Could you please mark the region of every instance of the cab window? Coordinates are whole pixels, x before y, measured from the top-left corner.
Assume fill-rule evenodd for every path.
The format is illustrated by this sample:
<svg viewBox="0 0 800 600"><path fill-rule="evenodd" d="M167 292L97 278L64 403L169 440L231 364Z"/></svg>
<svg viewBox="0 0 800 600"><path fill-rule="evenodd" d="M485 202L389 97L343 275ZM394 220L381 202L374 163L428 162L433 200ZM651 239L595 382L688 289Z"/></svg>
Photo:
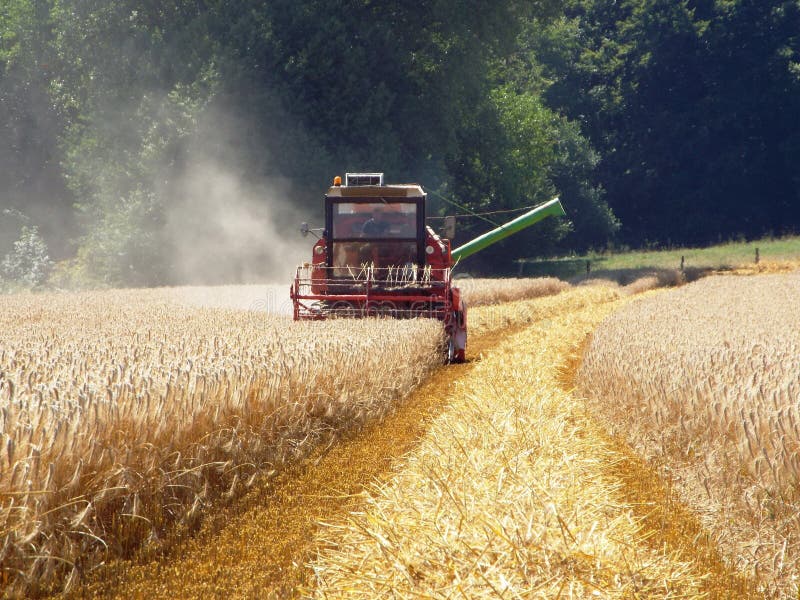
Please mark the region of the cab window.
<svg viewBox="0 0 800 600"><path fill-rule="evenodd" d="M387 203L379 202L337 203L332 204L332 213L333 239L415 239L417 235L416 227L417 221L417 203Z"/></svg>

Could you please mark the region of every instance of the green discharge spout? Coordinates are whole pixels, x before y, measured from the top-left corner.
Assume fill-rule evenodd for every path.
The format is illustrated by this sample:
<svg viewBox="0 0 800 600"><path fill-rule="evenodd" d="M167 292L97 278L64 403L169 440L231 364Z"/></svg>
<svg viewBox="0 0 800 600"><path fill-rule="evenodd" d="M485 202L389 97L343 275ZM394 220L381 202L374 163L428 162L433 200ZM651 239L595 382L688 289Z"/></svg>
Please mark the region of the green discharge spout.
<svg viewBox="0 0 800 600"><path fill-rule="evenodd" d="M549 216L567 216L558 197L531 210L503 225L482 235L451 251L453 262L470 256L501 240L530 226Z"/></svg>

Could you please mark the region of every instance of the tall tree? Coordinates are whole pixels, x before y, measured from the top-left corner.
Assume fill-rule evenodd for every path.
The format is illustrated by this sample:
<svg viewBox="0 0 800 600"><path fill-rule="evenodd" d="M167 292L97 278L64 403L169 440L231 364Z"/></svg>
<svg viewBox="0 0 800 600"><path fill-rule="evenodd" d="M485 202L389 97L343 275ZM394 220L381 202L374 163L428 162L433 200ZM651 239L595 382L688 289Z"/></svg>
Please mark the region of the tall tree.
<svg viewBox="0 0 800 600"><path fill-rule="evenodd" d="M742 233L751 236L789 231L798 226L796 180L788 166L797 143L798 59L798 6L796 2L630 0L612 3L589 0L574 0L561 24L577 43L552 36L542 44L544 59L555 82L547 93L548 104L561 107L579 121L602 155L600 175L612 207L622 220L624 237L629 243L662 242L702 243Z"/></svg>
<svg viewBox="0 0 800 600"><path fill-rule="evenodd" d="M31 223L40 228L56 256L63 257L68 250L68 240L74 232L72 228L71 196L66 188L61 168L61 155L58 140L65 127L65 116L50 99L50 86L54 69L53 24L50 12L51 4L48 0L6 0L0 13L0 191L0 255L9 251L21 228Z"/></svg>
<svg viewBox="0 0 800 600"><path fill-rule="evenodd" d="M57 0L52 13L58 24L55 42L59 67L53 83L54 102L70 115L69 125L62 138L65 172L76 201L77 216L83 229L72 271L83 283L145 285L168 282L169 265L162 236L166 198L163 193L181 161L183 142L195 128L193 120L213 86L214 71L209 65L212 55L205 36L194 37L194 25L203 15L201 4L190 0L143 5L134 1Z"/></svg>

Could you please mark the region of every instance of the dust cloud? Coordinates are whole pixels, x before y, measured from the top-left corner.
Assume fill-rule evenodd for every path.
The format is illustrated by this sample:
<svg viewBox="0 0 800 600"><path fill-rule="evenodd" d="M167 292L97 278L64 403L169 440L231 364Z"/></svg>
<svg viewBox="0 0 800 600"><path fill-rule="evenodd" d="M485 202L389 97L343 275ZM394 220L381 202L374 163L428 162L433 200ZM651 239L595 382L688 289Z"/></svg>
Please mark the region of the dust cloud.
<svg viewBox="0 0 800 600"><path fill-rule="evenodd" d="M299 227L303 220L318 225L323 190L311 176L298 181L306 138L300 125L276 107L266 126L235 99L214 99L194 114L180 135L174 131L175 108L166 92L152 91L137 103L108 107L94 116L93 128L103 132L104 150L68 164L60 154L49 161L13 147L19 141L0 139L0 260L12 250L23 226L36 226L48 248L49 258L62 265L57 286L72 287L92 286L110 281L125 286L264 284L291 282L297 264L310 260L313 239L300 236ZM152 132L164 128L173 145L152 164L143 158ZM65 174L96 173L98 184L87 185L82 197L67 190ZM46 137L55 152L61 147L55 142L65 133L47 120L18 134L32 134L49 126ZM22 186L23 163L38 161L50 169L31 168L30 182ZM152 122L150 128L136 122L136 111L142 111ZM130 156L142 163L129 165L119 159ZM31 111L37 118L42 109L36 104ZM294 178L273 175L290 170Z"/></svg>
<svg viewBox="0 0 800 600"><path fill-rule="evenodd" d="M168 260L172 278L176 283L187 284L287 283L291 280L296 264L309 260L311 243L299 234L299 223L305 219L301 209L293 207L291 185L287 180L277 180L266 183L249 182L232 168L204 160L191 165L172 187L171 197L165 208L165 235L171 250Z"/></svg>
<svg viewBox="0 0 800 600"><path fill-rule="evenodd" d="M177 285L288 284L293 278L296 265L310 260L313 241L310 237L303 238L299 230L301 222L317 222L321 210L323 189L317 189L311 181L298 181L297 172L304 172L302 165L304 135L300 127L284 110L276 108L267 127L262 124L235 99L215 100L198 115L194 131L185 142L181 166L172 172L168 182L159 188L164 214L163 233L169 279ZM293 176L282 175L288 170Z"/></svg>

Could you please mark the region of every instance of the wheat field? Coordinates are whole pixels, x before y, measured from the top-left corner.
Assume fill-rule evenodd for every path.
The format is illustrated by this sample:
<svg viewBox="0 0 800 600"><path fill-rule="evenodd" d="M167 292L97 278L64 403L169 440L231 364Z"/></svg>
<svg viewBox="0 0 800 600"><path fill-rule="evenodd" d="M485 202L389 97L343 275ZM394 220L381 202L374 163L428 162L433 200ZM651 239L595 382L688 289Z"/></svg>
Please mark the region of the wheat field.
<svg viewBox="0 0 800 600"><path fill-rule="evenodd" d="M540 278L498 279L476 278L464 278L455 280L454 284L460 289L462 295L468 306L486 306L553 295L568 289L571 285L554 277L542 277Z"/></svg>
<svg viewBox="0 0 800 600"><path fill-rule="evenodd" d="M345 323L293 323L286 318L248 311L182 306L167 290L0 297L0 500L0 564L8 593L33 594L65 578L67 588L95 563L111 556L128 556L144 539L157 543L170 526L191 528L209 502L219 495L234 496L257 476L303 455L322 438L380 416L440 363L441 326L431 321L352 321Z"/></svg>
<svg viewBox="0 0 800 600"><path fill-rule="evenodd" d="M657 294L628 306L608 318L592 335L579 375L579 388L610 427L660 469L664 477L680 491L682 499L698 513L736 569L756 576L766 597L795 598L800 577L800 349L800 274L745 277L711 277L674 291Z"/></svg>
<svg viewBox="0 0 800 600"><path fill-rule="evenodd" d="M693 534L669 540L648 529L636 506L654 507L654 497L627 498L623 482L614 475L614 466L626 462L595 422L583 412L584 403L561 384L566 362L578 349L588 332L604 317L632 299L616 290L593 285L534 302L506 306L510 314L536 314L530 325L507 339L455 386L446 411L432 423L418 448L404 459L389 482L374 486L359 509L342 522L326 523L317 558L309 565L315 579L307 594L317 598L591 598L659 598L752 597L746 585L741 585L712 559L698 560L703 550Z"/></svg>
<svg viewBox="0 0 800 600"><path fill-rule="evenodd" d="M132 555L144 542L154 549L175 533L194 529L213 502L236 497L258 478L306 455L317 444L383 415L442 362L442 325L434 321L356 320L315 323L291 323L287 286L228 286L147 290L116 290L75 293L0 296L0 582L7 595L34 595L64 587L69 590L101 561ZM523 281L512 284L530 295L554 294L563 287ZM478 333L504 327L506 323L492 314L473 325ZM492 298L476 284L471 302L479 304Z"/></svg>

